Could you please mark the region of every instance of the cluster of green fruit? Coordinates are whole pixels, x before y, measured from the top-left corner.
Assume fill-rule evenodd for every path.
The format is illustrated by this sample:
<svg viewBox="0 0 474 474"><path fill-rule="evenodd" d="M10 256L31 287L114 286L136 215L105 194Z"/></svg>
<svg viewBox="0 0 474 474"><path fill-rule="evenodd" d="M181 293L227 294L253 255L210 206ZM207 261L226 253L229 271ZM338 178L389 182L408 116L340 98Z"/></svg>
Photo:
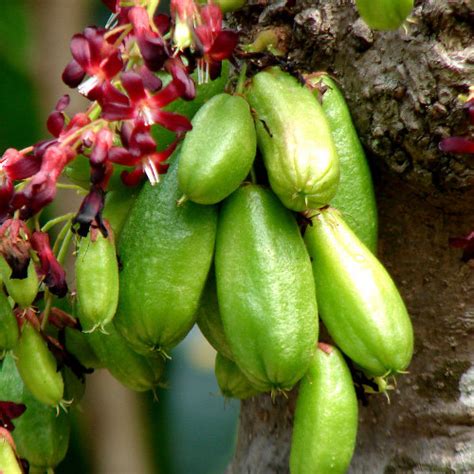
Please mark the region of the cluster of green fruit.
<svg viewBox="0 0 474 474"><path fill-rule="evenodd" d="M65 327L63 333L66 349L86 368L106 367L123 385L138 391L153 389L161 379L167 354L184 338L196 321L216 352L216 376L223 395L243 399L261 393L284 394L300 381L290 462L291 473L344 472L351 460L357 429L357 401L351 374L340 351L326 343L318 343L318 313L335 344L361 369L383 388L386 375L402 372L408 366L414 345L410 320L396 286L374 255L377 238L377 216L369 170L346 105L334 82L326 74L308 77L305 86L277 67L255 74L239 96L221 92L226 79L202 86L192 109L183 111L179 101L172 106L192 118L193 128L170 160L170 169L156 187L147 183L140 189L126 189L119 184L108 193L104 210L109 233L105 238L96 228L78 243L76 258L76 296L72 305L84 332ZM19 454L40 470L55 466L64 456L69 434L68 415L52 410L67 400L79 401L85 387L67 367L58 373L56 361L38 330L26 319L19 334L15 323L10 332L2 329L2 350L14 350L3 361L0 377L0 399L27 404L27 412L19 418L13 433ZM31 305L38 287L35 274L23 280L10 279L6 268L2 278L10 296L25 309ZM11 306L5 295L0 294L0 319L11 322ZM80 183L78 164L68 172L71 178ZM38 434L37 425L41 424L41 444L30 439Z"/></svg>

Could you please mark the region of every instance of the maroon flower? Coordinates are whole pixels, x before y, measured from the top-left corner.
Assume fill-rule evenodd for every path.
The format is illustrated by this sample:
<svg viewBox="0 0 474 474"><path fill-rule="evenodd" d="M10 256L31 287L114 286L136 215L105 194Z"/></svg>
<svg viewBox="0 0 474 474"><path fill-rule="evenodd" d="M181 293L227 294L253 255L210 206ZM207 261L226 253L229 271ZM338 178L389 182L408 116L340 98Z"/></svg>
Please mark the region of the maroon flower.
<svg viewBox="0 0 474 474"><path fill-rule="evenodd" d="M0 227L0 253L5 259L12 271L11 278L18 279L23 279L27 277L27 271L30 259L30 232L24 221L17 219L7 219Z"/></svg>
<svg viewBox="0 0 474 474"><path fill-rule="evenodd" d="M120 9L120 5L119 7L120 0L102 0L102 1L113 13L117 13Z"/></svg>
<svg viewBox="0 0 474 474"><path fill-rule="evenodd" d="M50 146L45 150L40 169L32 178L22 190L14 195L12 201L12 205L14 209L21 209L21 215L23 219L27 219L36 213L53 200L56 194L56 184L58 179L67 163L75 157L76 153L70 148L55 144Z"/></svg>
<svg viewBox="0 0 474 474"><path fill-rule="evenodd" d="M467 263L468 261L474 259L474 230L471 233L464 237L457 237L449 239L449 245L455 248L463 249L463 253L462 260Z"/></svg>
<svg viewBox="0 0 474 474"><path fill-rule="evenodd" d="M195 28L195 32L197 39L197 46L203 58L199 61L201 67L212 80L219 76L221 68L221 62L231 56L238 42L238 34L234 31L222 29L222 12L219 6L211 3L201 8L201 16L202 24Z"/></svg>
<svg viewBox="0 0 474 474"><path fill-rule="evenodd" d="M129 20L133 26L133 30L142 56L147 67L152 71L156 71L162 68L166 60L170 55L166 43L163 39L163 35L168 31L170 24L169 17L162 14L154 16L154 22L158 32L154 31L151 27L148 13L145 8L137 6L130 9L128 13Z"/></svg>
<svg viewBox="0 0 474 474"><path fill-rule="evenodd" d="M450 153L469 154L474 154L474 137L472 134L471 137L449 137L443 140L439 143L439 147L441 151ZM474 125L474 96L464 103L464 108L467 109L471 126Z"/></svg>
<svg viewBox="0 0 474 474"><path fill-rule="evenodd" d="M105 193L100 185L93 185L87 195L82 202L79 210L73 221L73 228L78 235L85 237L88 235L90 229L93 224L98 227L104 237L108 237L108 231L103 221L102 214L105 198Z"/></svg>
<svg viewBox="0 0 474 474"><path fill-rule="evenodd" d="M58 101L52 113L48 116L47 123L47 127L49 132L55 137L59 137L60 133L64 130L65 126L65 118L64 111L70 103L70 99L69 95L63 95Z"/></svg>
<svg viewBox="0 0 474 474"><path fill-rule="evenodd" d="M118 147L114 147L110 150L109 157L110 161L127 166L133 166L136 168L131 172L122 172L122 179L127 185L132 186L137 185L145 173L153 186L160 180L160 174L166 172L167 168L166 161L176 148L177 140L171 144L168 148L160 152L156 151L156 143L150 133L150 128L142 121L138 121L133 128L128 124L124 124L121 135L125 148Z"/></svg>
<svg viewBox="0 0 474 474"><path fill-rule="evenodd" d="M73 59L66 67L62 76L64 82L72 88L79 87L79 92L88 97L98 95L102 85L117 75L123 67L123 63L120 51L113 45L108 42L104 37L105 30L93 27L89 27L85 29L83 34L78 34L74 35L71 41L71 50ZM86 75L90 76L89 79L79 86Z"/></svg>
<svg viewBox="0 0 474 474"><path fill-rule="evenodd" d="M61 298L67 294L68 289L66 281L66 275L64 270L59 263L51 249L49 237L48 233L37 231L32 234L31 241L31 246L37 253L40 263L40 267L38 270L38 275L44 278L44 282L51 292Z"/></svg>
<svg viewBox="0 0 474 474"><path fill-rule="evenodd" d="M78 113L73 116L71 120L67 123L63 111L69 100L69 96L63 96L58 102L55 109L48 118L48 128L55 138L41 141L37 143L33 146L33 156L40 162L41 162L47 150L52 146L63 142L73 135L77 135L80 129L83 128L91 122L89 116L85 113ZM77 136L77 140L81 140L81 136ZM73 151L70 147L69 151Z"/></svg>
<svg viewBox="0 0 474 474"><path fill-rule="evenodd" d="M15 429L15 427L11 420L19 417L24 413L26 409L26 405L13 402L9 401L0 401L0 421L1 429L5 429L11 432ZM0 437L4 435L4 431L0 431Z"/></svg>
<svg viewBox="0 0 474 474"><path fill-rule="evenodd" d="M170 130L178 133L187 131L191 129L191 124L186 117L162 110L162 108L182 96L188 97L194 94L194 82L175 64L180 60L174 59L169 62L170 73L174 74L172 81L165 87L153 95L146 90L143 79L137 72L131 71L122 74L122 85L128 93L128 97L110 85L106 86L104 95L102 99L102 116L107 120L113 121L124 120L135 120L140 119L144 121L146 125L157 123Z"/></svg>
<svg viewBox="0 0 474 474"><path fill-rule="evenodd" d="M464 154L474 154L474 140L464 137L451 137L444 139L440 142L439 147L443 152L455 153Z"/></svg>

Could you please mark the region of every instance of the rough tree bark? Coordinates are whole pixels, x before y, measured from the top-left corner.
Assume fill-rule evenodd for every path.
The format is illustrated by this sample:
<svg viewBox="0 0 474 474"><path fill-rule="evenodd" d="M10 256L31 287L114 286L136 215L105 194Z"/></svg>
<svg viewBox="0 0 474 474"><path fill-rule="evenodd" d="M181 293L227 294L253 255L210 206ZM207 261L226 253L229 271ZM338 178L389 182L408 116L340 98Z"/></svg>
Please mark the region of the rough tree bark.
<svg viewBox="0 0 474 474"><path fill-rule="evenodd" d="M466 235L474 226L474 160L472 156L449 155L439 152L438 143L442 137L466 133L468 124L457 96L474 83L474 5L471 0L432 0L418 1L412 18L404 30L383 33L369 30L357 15L352 1L272 1L258 0L230 19L250 41L258 31L270 27L278 27L281 34L280 48L287 49L287 65L295 72L330 71L339 81L346 95L357 127L370 159L376 184L380 222L379 256L394 277L411 313L416 335L416 348L409 375L401 377L388 405L385 397L371 396L368 407L361 407L358 443L350 473L450 472L455 473L474 472L474 275L472 265L460 261L460 251L448 247L448 237ZM273 404L267 395L243 403L237 451L227 473L287 473L293 409L296 395L292 393L287 401L281 398Z"/></svg>

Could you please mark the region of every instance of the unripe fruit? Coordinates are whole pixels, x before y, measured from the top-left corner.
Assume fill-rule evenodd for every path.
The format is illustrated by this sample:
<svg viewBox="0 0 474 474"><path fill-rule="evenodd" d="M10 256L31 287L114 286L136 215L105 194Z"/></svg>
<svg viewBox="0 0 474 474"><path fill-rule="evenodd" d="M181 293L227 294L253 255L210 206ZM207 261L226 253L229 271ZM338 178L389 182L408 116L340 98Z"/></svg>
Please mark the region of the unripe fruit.
<svg viewBox="0 0 474 474"><path fill-rule="evenodd" d="M336 193L339 180L339 164L332 136L326 119L320 105L310 91L297 82L295 78L277 68L273 68L259 73L252 78L246 96L256 116L256 122L258 145L263 157L272 189L287 208L297 211L321 207L329 203Z"/></svg>
<svg viewBox="0 0 474 474"><path fill-rule="evenodd" d="M270 190L254 185L245 185L232 194L224 203L220 213L216 248L215 263L218 298L225 334L235 361L244 374L258 390L267 391L289 390L304 375L314 351L318 333L316 296L310 261L294 217L280 202Z"/></svg>
<svg viewBox="0 0 474 474"><path fill-rule="evenodd" d="M236 189L249 173L256 153L256 135L254 123L248 104L242 97L229 95L224 93L215 96L206 103L197 113L192 121L193 129L187 133L181 149L178 176L179 187L186 197L194 202L202 204L214 204L224 199Z"/></svg>
<svg viewBox="0 0 474 474"><path fill-rule="evenodd" d="M321 317L331 336L341 350L373 377L403 371L409 364L413 350L413 330L405 305L392 279L379 261L360 241L344 221L339 212L331 208L325 208L312 218L312 225L306 228L305 241L312 260L314 277L318 293L318 303Z"/></svg>
<svg viewBox="0 0 474 474"><path fill-rule="evenodd" d="M356 395L350 372L341 353L337 349L326 344L320 343L308 370L299 385L298 395L295 412L291 447L290 464L290 474L344 474L347 470L355 447L358 419L358 411Z"/></svg>

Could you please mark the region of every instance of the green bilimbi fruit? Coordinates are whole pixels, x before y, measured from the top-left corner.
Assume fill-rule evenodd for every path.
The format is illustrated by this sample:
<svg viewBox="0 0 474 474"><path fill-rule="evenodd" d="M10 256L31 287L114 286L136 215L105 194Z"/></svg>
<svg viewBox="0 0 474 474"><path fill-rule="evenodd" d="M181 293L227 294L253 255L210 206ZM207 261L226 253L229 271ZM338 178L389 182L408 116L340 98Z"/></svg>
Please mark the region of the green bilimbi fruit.
<svg viewBox="0 0 474 474"><path fill-rule="evenodd" d="M308 89L304 87L293 77L276 67L259 73L253 77L247 91L246 96L256 116L258 145L263 157L272 189L287 208L297 211L301 211L311 208L319 208L329 203L336 193L339 180L339 164L331 132L321 106Z"/></svg>
<svg viewBox="0 0 474 474"><path fill-rule="evenodd" d="M320 343L307 372L300 383L295 412L292 439L290 459L290 474L344 474L348 469L354 450L357 432L358 416L357 399L350 372L340 352L334 347Z"/></svg>
<svg viewBox="0 0 474 474"><path fill-rule="evenodd" d="M116 245L118 245L122 229L127 219L133 204L140 190L135 187L125 187L122 189L108 192L105 199L105 203L103 213L103 217L107 219L113 231Z"/></svg>
<svg viewBox="0 0 474 474"><path fill-rule="evenodd" d="M190 101L179 98L163 108L166 111L176 113L184 116L191 120L201 107L214 96L223 92L229 78L230 68L230 64L226 59L222 64L221 74L215 80L204 82L200 79L198 69L191 76L196 84L196 95L194 99ZM176 138L175 133L155 123L151 129L152 136L156 140L159 151L167 148ZM166 75L166 77L161 77L164 83L170 80L170 76Z"/></svg>
<svg viewBox="0 0 474 474"><path fill-rule="evenodd" d="M102 363L118 381L127 387L135 391L146 391L155 388L161 378L164 368L164 361L162 357L153 357L147 358L133 351L127 344L125 340L116 329L113 322L104 327L106 334L98 331L86 335L87 339Z"/></svg>
<svg viewBox="0 0 474 474"><path fill-rule="evenodd" d="M325 208L312 218L312 226L308 226L305 235L305 241L312 260L314 277L318 291L318 303L321 317L332 338L342 351L367 372L370 376L382 376L389 373L401 372L407 367L411 359L413 350L413 330L405 305L392 279L377 258L362 243L343 220L339 212L331 208Z"/></svg>
<svg viewBox="0 0 474 474"><path fill-rule="evenodd" d="M215 350L220 353L228 359L233 359L232 353L226 338L217 299L217 294L214 268L212 266L201 298L200 305L197 314L197 323L202 333Z"/></svg>
<svg viewBox="0 0 474 474"><path fill-rule="evenodd" d="M378 30L394 30L400 27L407 18L412 10L414 5L414 0L356 0L356 5L360 15L370 28Z"/></svg>
<svg viewBox="0 0 474 474"><path fill-rule="evenodd" d="M60 372L58 372L56 360L49 350L45 341L37 330L28 321L24 321L21 331L19 341L14 350L15 357L18 370L24 383L31 393L42 403L46 405L57 407L63 399L64 389L64 384L62 376Z"/></svg>
<svg viewBox="0 0 474 474"><path fill-rule="evenodd" d="M189 201L178 207L176 202L180 196L177 180L177 170L178 162L175 158L161 183L154 187L146 183L139 195L123 228L119 247L119 251L123 267L120 274L120 292L118 312L114 320L117 328L135 351L148 355L152 351L168 351L184 338L194 324L201 295L212 260L217 222L217 209L213 206L202 206Z"/></svg>
<svg viewBox="0 0 474 474"><path fill-rule="evenodd" d="M86 368L94 368L94 369L103 367L103 365L89 343L87 335L77 329L70 328L66 327L65 330L65 345L67 350Z"/></svg>
<svg viewBox="0 0 474 474"><path fill-rule="evenodd" d="M294 217L280 202L271 191L255 185L246 185L237 190L224 203L220 213L216 246L215 264L218 300L225 332L234 360L247 378L259 391L270 391L289 390L304 374L313 355L318 334L318 320L315 288L311 270L311 263Z"/></svg>
<svg viewBox="0 0 474 474"><path fill-rule="evenodd" d="M30 472L41 469L45 471L49 468L54 468L65 456L69 442L70 426L69 416L63 411L58 412L55 408L39 402L25 386L16 367L13 356L8 353L0 367L0 400L4 400L26 404L26 411L19 417L13 420L16 429L12 432L19 457L24 458L30 463Z"/></svg>
<svg viewBox="0 0 474 474"><path fill-rule="evenodd" d="M0 355L12 350L16 345L19 335L18 325L9 301L0 284Z"/></svg>
<svg viewBox="0 0 474 474"><path fill-rule="evenodd" d="M345 220L357 236L372 252L376 252L378 232L376 203L370 171L364 152L353 123L344 97L334 81L327 74L307 79L312 86L324 86L324 91L321 96L323 109L329 124L339 159L341 176L336 195L331 201L331 205L341 211Z"/></svg>
<svg viewBox="0 0 474 474"><path fill-rule="evenodd" d="M31 305L35 299L39 288L39 282L33 261L30 260L27 272L27 277L23 279L17 279L11 278L12 271L5 259L0 254L0 273L9 295L17 304L24 308L25 308Z"/></svg>
<svg viewBox="0 0 474 474"><path fill-rule="evenodd" d="M97 329L104 330L104 326L110 322L114 316L117 308L119 287L119 272L113 233L109 226L109 234L106 238L99 231L91 232L87 237L80 240L77 253L75 265L78 314L84 332L92 332Z"/></svg>
<svg viewBox="0 0 474 474"><path fill-rule="evenodd" d="M217 382L223 396L227 398L247 399L258 394L260 392L254 388L235 363L231 360L218 353L217 352L215 362L215 373Z"/></svg>
<svg viewBox="0 0 474 474"><path fill-rule="evenodd" d="M241 97L222 93L215 96L206 103L197 113L192 121L193 129L186 134L181 150L178 171L179 188L184 194L182 200L189 199L200 204L214 204L224 199L236 189L249 173L256 153L256 136L254 122L247 102Z"/></svg>
<svg viewBox="0 0 474 474"><path fill-rule="evenodd" d="M76 406L82 399L86 389L85 379L80 380L69 367L64 367L61 372L63 377L64 383L64 397L70 404L71 407Z"/></svg>

